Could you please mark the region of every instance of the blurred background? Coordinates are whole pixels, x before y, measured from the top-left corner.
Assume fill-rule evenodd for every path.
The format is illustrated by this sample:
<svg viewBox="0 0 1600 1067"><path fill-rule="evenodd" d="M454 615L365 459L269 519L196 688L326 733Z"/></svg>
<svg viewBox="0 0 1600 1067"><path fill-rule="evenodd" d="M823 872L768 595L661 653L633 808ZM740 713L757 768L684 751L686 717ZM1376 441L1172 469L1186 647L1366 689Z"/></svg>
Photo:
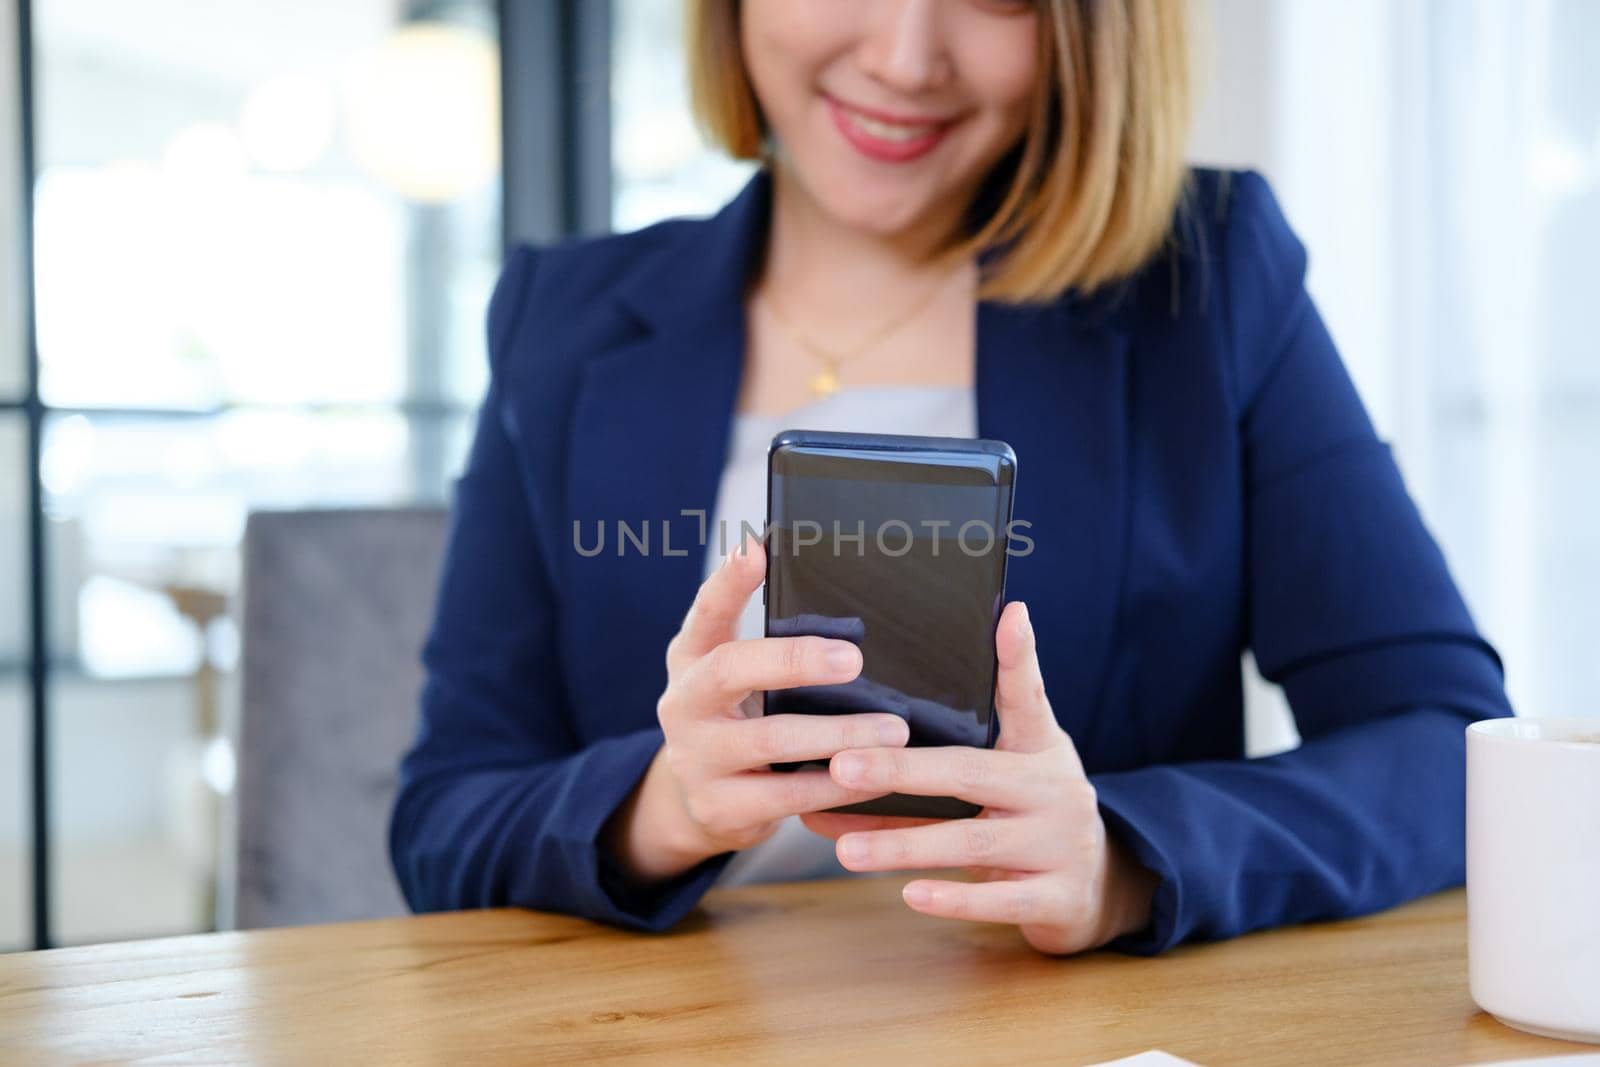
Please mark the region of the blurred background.
<svg viewBox="0 0 1600 1067"><path fill-rule="evenodd" d="M0 0L0 821L0 950L213 929L228 849L223 817L238 776L241 538L252 511L445 505L484 383L483 311L507 243L634 228L671 215L710 213L736 192L749 170L704 150L685 105L677 0ZM1505 657L1512 700L1523 714L1600 714L1600 271L1600 5L1588 0L1213 0L1197 4L1204 34L1194 160L1263 170L1311 252L1311 287L1481 626ZM1252 684L1252 751L1292 746L1295 735L1270 685Z"/></svg>

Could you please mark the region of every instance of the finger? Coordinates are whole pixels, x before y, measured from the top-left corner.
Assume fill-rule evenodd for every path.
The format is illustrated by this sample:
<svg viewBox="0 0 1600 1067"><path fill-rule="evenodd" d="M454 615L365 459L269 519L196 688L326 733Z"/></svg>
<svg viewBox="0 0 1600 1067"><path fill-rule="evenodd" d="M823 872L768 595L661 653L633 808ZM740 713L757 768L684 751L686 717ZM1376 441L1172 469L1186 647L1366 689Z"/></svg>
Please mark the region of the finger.
<svg viewBox="0 0 1600 1067"><path fill-rule="evenodd" d="M868 748L841 751L831 759L830 770L837 781L848 787L923 796L954 796L978 805L1020 810L1036 806L1040 797L1050 786L1045 765L1027 753L974 748L967 745L894 749Z"/></svg>
<svg viewBox="0 0 1600 1067"><path fill-rule="evenodd" d="M899 816L889 816L828 812L816 812L802 816L802 822L814 833L835 840L844 833L902 828L934 824L943 820L930 818Z"/></svg>
<svg viewBox="0 0 1600 1067"><path fill-rule="evenodd" d="M734 638L738 621L750 597L760 585L765 576L765 550L759 540L746 534L718 568L702 583L679 629L667 648L668 670L675 672L684 669L722 643Z"/></svg>
<svg viewBox="0 0 1600 1067"><path fill-rule="evenodd" d="M731 814L743 825L753 825L794 815L865 801L873 798L873 794L842 788L821 769L782 773L763 771L734 775L723 779L711 787L715 807Z"/></svg>
<svg viewBox="0 0 1600 1067"><path fill-rule="evenodd" d="M1036 835L1023 819L974 818L947 821L922 827L845 834L837 840L836 851L841 864L853 871L869 871L941 868L984 865L1013 870L1041 870L1050 867L1053 858L1042 853Z"/></svg>
<svg viewBox="0 0 1600 1067"><path fill-rule="evenodd" d="M915 910L924 914L948 918L1019 925L1028 924L1059 924L1071 910L1063 896L1064 890L1053 880L1040 876L1011 880L971 883L924 879L910 881L902 890L906 903Z"/></svg>
<svg viewBox="0 0 1600 1067"><path fill-rule="evenodd" d="M669 687L668 699L685 703L694 719L733 711L738 718L736 706L751 692L814 685L843 684L858 676L862 666L861 650L849 642L811 636L779 638L754 638L725 641L686 668L678 685Z"/></svg>
<svg viewBox="0 0 1600 1067"><path fill-rule="evenodd" d="M1039 751L1059 743L1061 730L1046 695L1037 653L1035 636L1025 602L1014 601L1006 605L997 628L996 647L998 662L995 703L1000 725L999 748L1015 752Z"/></svg>
<svg viewBox="0 0 1600 1067"><path fill-rule="evenodd" d="M902 746L909 740L909 725L903 720L891 714L860 714L838 715L775 714L770 716L720 723L706 727L715 735L708 734L707 759L718 767L735 770L751 769L773 763L828 759L843 749L855 747Z"/></svg>

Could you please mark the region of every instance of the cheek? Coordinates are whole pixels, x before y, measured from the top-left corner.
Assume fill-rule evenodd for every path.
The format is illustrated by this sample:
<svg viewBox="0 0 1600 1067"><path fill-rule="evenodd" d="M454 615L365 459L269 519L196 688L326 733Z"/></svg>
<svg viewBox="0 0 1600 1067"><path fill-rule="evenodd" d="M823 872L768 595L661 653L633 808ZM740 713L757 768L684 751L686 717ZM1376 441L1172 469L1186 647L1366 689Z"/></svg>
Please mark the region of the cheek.
<svg viewBox="0 0 1600 1067"><path fill-rule="evenodd" d="M789 78L784 72L786 60L781 29L782 16L770 2L758 2L746 4L740 22L740 47L747 73L763 110L769 117L783 110L782 87Z"/></svg>
<svg viewBox="0 0 1600 1067"><path fill-rule="evenodd" d="M1034 64L1030 62L1028 66L1029 76L1024 80L1017 81L1003 86L998 97L1002 102L1000 106L1006 117L1009 128L1020 133L1027 123L1032 113L1035 95L1040 89L1037 79L1033 75Z"/></svg>
<svg viewBox="0 0 1600 1067"><path fill-rule="evenodd" d="M1025 128L1032 109L1033 97L1038 88L1038 63L1034 31L1030 19L1020 27L1006 27L1003 32L971 35L961 55L961 65L971 97L991 116L994 123L1012 134L1019 133Z"/></svg>
<svg viewBox="0 0 1600 1067"><path fill-rule="evenodd" d="M788 0L746 0L741 12L740 27L741 49L748 74L764 112L775 122L781 122L805 106L815 75L838 50L839 19L829 17L827 9L833 5L813 0L801 4Z"/></svg>

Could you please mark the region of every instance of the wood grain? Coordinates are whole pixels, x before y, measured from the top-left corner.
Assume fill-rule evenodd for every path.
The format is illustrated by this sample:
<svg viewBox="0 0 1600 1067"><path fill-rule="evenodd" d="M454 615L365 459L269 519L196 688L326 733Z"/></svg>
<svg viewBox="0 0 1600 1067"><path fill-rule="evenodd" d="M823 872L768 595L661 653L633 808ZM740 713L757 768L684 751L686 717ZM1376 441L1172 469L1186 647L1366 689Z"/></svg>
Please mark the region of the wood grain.
<svg viewBox="0 0 1600 1067"><path fill-rule="evenodd" d="M76 1062L248 1063L745 1063L1086 1064L1158 1047L1203 1065L1452 1064L1585 1050L1513 1031L1475 1010L1467 991L1464 896L1451 892L1363 920L1277 931L1142 959L1103 954L1059 960L1034 954L1010 928L929 919L904 908L898 876L742 888L711 893L698 914L667 935L630 934L566 917L506 910L135 942L0 957L0 1063Z"/></svg>

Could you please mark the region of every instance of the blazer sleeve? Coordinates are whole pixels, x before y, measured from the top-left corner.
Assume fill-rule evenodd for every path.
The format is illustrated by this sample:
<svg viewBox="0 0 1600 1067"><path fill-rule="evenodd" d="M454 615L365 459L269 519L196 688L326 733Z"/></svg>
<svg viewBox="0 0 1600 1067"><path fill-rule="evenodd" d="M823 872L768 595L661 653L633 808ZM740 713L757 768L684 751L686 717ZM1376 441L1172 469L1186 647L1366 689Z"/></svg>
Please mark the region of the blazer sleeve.
<svg viewBox="0 0 1600 1067"><path fill-rule="evenodd" d="M1262 178L1249 172L1233 176L1230 205L1219 248L1224 325L1244 466L1248 639L1264 676L1284 687L1304 743L1296 750L1266 758L1164 765L1093 777L1107 827L1159 878L1150 926L1110 947L1139 954L1158 953L1186 939L1226 938L1260 927L1367 913L1464 881L1464 727L1472 720L1510 714L1497 654L1478 634L1387 447L1377 436L1304 285L1306 257Z"/></svg>
<svg viewBox="0 0 1600 1067"><path fill-rule="evenodd" d="M635 929L663 930L690 911L726 861L717 857L648 892L627 886L597 842L604 823L635 787L664 739L658 726L579 744L564 695L558 641L560 608L532 518L534 501L516 448L516 426L507 409L506 351L519 336L538 252L525 245L513 252L493 292L488 315L490 382L464 472L457 480L433 623L422 652L425 671L420 723L413 746L404 758L388 833L392 863L407 902L416 912L511 905L568 913Z"/></svg>

